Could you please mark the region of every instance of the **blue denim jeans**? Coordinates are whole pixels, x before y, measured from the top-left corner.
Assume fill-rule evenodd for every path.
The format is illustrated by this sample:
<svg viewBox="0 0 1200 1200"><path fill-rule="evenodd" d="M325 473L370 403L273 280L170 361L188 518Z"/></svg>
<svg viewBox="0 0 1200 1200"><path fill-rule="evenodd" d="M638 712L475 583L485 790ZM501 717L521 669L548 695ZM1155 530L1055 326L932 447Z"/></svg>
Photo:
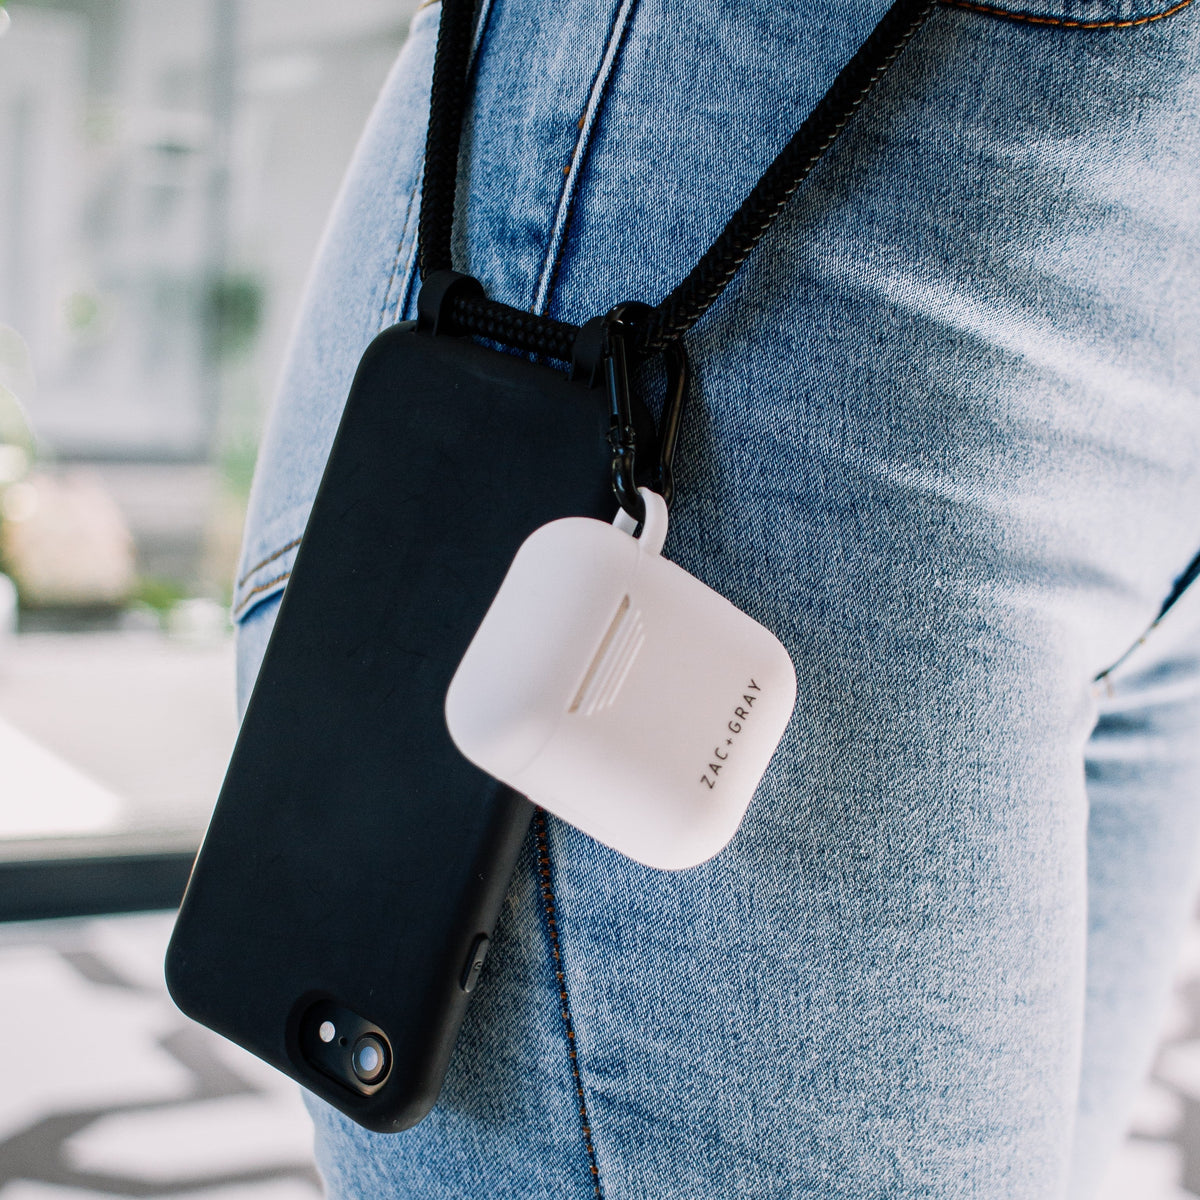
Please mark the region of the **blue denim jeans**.
<svg viewBox="0 0 1200 1200"><path fill-rule="evenodd" d="M696 375L666 553L773 630L794 655L800 694L790 729L732 844L705 866L672 875L636 866L554 819L536 819L438 1106L421 1126L398 1136L374 1136L313 1101L319 1161L332 1197L779 1198L1074 1200L1092 1195L1148 1060L1195 883L1200 826L1200 597L1195 586L1155 621L1200 546L1200 10L1167 0L1015 0L1016 19L966 4L937 10L689 340ZM464 146L455 256L498 299L578 322L626 299L658 300L687 271L881 14L884 0L694 4L671 0L489 0L482 12ZM423 8L363 139L321 249L257 472L236 599L245 703L359 354L380 328L413 313L423 140L438 7Z"/></svg>

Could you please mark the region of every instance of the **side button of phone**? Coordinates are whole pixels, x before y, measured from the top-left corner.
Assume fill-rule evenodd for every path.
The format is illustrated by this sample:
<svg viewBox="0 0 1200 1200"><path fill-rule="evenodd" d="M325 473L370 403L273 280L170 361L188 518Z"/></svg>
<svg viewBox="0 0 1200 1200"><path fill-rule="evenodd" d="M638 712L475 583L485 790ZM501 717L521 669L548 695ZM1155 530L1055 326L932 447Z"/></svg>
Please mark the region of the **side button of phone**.
<svg viewBox="0 0 1200 1200"><path fill-rule="evenodd" d="M474 989L483 966L490 944L490 940L486 935L480 934L474 940L460 979L460 986L465 993L469 993Z"/></svg>

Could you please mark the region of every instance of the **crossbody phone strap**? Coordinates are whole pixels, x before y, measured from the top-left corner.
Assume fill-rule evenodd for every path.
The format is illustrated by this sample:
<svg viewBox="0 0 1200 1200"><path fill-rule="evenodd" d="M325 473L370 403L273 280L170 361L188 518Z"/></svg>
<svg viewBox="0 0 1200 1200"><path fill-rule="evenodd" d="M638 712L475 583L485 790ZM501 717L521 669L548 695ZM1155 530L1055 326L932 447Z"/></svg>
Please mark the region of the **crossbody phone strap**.
<svg viewBox="0 0 1200 1200"><path fill-rule="evenodd" d="M934 7L935 0L895 0L791 139L772 162L699 262L660 304L630 306L624 320L629 330L628 351L635 362L670 348L706 313L779 215L785 205ZM475 0L443 0L433 76L419 232L419 265L423 282L439 272L452 272L451 243L461 131L467 100L468 71L475 19ZM480 286L457 288L445 295L441 313L442 331L479 336L510 347L569 363L577 362L576 343L582 328L488 299Z"/></svg>

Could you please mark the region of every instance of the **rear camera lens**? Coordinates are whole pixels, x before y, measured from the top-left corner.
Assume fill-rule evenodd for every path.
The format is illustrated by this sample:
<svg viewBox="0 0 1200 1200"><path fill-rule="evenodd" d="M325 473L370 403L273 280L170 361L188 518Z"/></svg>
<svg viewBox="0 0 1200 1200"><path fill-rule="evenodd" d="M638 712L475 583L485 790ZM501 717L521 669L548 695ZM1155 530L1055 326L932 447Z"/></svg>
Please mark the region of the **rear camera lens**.
<svg viewBox="0 0 1200 1200"><path fill-rule="evenodd" d="M368 1033L359 1037L354 1044L351 1057L351 1065L356 1076L363 1084L375 1084L388 1072L388 1054L386 1045L380 1036Z"/></svg>

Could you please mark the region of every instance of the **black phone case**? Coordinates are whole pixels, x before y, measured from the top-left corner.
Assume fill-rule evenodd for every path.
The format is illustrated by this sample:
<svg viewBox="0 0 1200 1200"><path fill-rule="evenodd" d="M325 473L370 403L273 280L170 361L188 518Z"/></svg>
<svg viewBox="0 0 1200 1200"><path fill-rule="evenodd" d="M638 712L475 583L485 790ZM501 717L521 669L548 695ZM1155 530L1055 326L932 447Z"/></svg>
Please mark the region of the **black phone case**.
<svg viewBox="0 0 1200 1200"><path fill-rule="evenodd" d="M170 994L184 1012L266 1060L370 1130L397 1131L417 1123L435 1103L469 998L463 986L478 936L491 934L532 810L527 800L486 776L457 753L444 724L443 699L454 671L524 537L549 520L568 515L613 516L607 398L542 366L461 340L396 326L375 338L358 369L221 792L179 913L165 963ZM383 1029L391 1043L392 1068L382 1088L365 1097L313 1067L299 1049L300 1017L322 999L342 1004Z"/></svg>

